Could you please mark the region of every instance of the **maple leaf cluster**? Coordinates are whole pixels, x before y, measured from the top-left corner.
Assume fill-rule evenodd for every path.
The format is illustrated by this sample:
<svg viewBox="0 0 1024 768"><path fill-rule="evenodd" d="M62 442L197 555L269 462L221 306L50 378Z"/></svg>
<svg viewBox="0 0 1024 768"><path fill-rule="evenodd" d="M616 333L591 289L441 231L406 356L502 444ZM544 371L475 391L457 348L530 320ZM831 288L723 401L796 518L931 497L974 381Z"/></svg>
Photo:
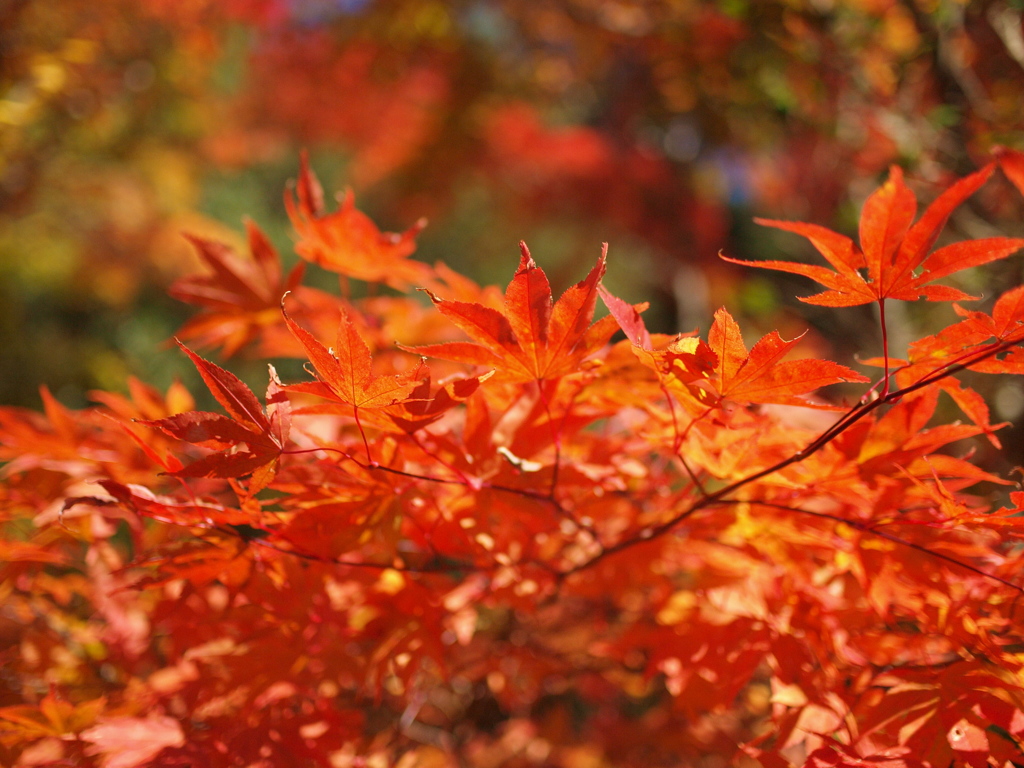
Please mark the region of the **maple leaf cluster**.
<svg viewBox="0 0 1024 768"><path fill-rule="evenodd" d="M750 264L807 276L828 289L809 300L832 307L878 303L882 326L877 381L834 361L791 358L797 343L772 332L748 345L734 316L719 308L703 336L649 333L641 311L603 286L607 247L587 275L558 298L525 244L505 292L412 258L419 225L402 234L382 233L347 194L333 213L305 160L288 206L302 260L392 292L360 298L306 288L301 267L285 275L278 254L254 224L249 226L250 259L208 240L192 240L212 272L179 280L171 293L200 308L178 341L223 413L199 411L181 384L164 393L132 379L126 395L96 392L96 407L71 412L43 389L44 413L0 408L4 689L0 693L0 762L15 766L603 766L1014 766L1024 753L1024 637L1021 633L1024 495L1006 479L973 464L959 441L997 438L986 404L957 374L1024 374L1024 290L1012 288L986 310L954 305L960 321L911 344L905 361L888 354L886 300L964 301L972 297L934 281L1018 252L1024 239L992 238L934 247L951 212L991 177L991 165L950 186L915 223L916 199L897 168L864 205L858 242L810 223L764 222L809 238L834 269L783 260ZM285 383L270 365L265 397L187 345L305 360L307 377ZM1005 150L997 160L1019 186L1024 156ZM942 391L968 416L969 424L941 420Z"/></svg>

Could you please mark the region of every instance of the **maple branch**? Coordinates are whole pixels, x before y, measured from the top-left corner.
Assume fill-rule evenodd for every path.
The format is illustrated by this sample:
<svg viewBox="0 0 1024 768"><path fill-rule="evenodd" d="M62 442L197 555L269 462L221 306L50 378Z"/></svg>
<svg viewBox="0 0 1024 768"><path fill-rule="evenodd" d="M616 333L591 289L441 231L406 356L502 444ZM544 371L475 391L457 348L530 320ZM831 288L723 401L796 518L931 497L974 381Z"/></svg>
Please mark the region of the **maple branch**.
<svg viewBox="0 0 1024 768"><path fill-rule="evenodd" d="M1020 338L1016 338L1011 335L1007 338L1000 339L996 349L990 354L986 354L980 358L971 358L972 351L965 352L951 359L938 368L929 373L927 377L931 377L941 372L948 371L939 378L944 378L949 375L978 362L982 359L1012 348L1012 347L1024 344L1024 329L1022 329ZM963 366L959 365L964 361L968 361ZM952 370L955 365L957 370ZM982 351L987 353L987 349Z"/></svg>
<svg viewBox="0 0 1024 768"><path fill-rule="evenodd" d="M889 380L885 378L881 378L870 386L858 400L859 405L863 405L879 397L878 388ZM899 371L908 366L900 366L894 373Z"/></svg>
<svg viewBox="0 0 1024 768"><path fill-rule="evenodd" d="M479 490L484 488L517 495L552 505L557 513L562 517L588 533L597 545L601 545L600 539L592 526L581 521L555 499L546 494L528 489L511 487L500 484L494 484L481 479L473 480L453 469L461 477L457 478L447 478L408 472L379 464L365 464L341 451L337 451L344 454L346 458L367 471L377 470L408 478L441 484L460 485L473 490Z"/></svg>
<svg viewBox="0 0 1024 768"><path fill-rule="evenodd" d="M1013 338L1005 339L994 345L981 350L972 357L968 353L954 360L960 361L947 363L916 382L890 394L887 400L894 402L904 395L922 388L949 376L967 369L971 366L1005 351L1024 344L1024 334L1019 338Z"/></svg>
<svg viewBox="0 0 1024 768"><path fill-rule="evenodd" d="M475 482L469 479L447 478L408 472L380 464L366 465L353 458L349 457L354 463L367 470L377 470L404 477L442 484L461 485L471 489L485 488L512 493L542 501L550 502L551 500L546 495L526 489L519 489L507 486L492 484L482 480Z"/></svg>
<svg viewBox="0 0 1024 768"><path fill-rule="evenodd" d="M349 453L341 449L325 446L320 446L315 448L298 449L290 450L284 450L280 453L283 455L302 455L312 453L316 453L321 451L332 452L341 454L345 458L354 460Z"/></svg>
<svg viewBox="0 0 1024 768"><path fill-rule="evenodd" d="M459 481L468 487L474 484L467 475L461 470L426 447L416 436L414 432L408 432L404 434L419 450L458 477Z"/></svg>
<svg viewBox="0 0 1024 768"><path fill-rule="evenodd" d="M337 453L362 469L368 471L377 470L413 479L442 484L462 485L472 487L473 483L466 478L447 478L408 472L376 463L363 463L344 450L336 448L323 446L317 448L293 450L281 452L286 455L293 455L328 451Z"/></svg>
<svg viewBox="0 0 1024 768"><path fill-rule="evenodd" d="M422 451L457 476L458 480L445 480L423 476L418 477L436 482L459 483L471 489L489 488L495 490L514 494L551 504L559 515L587 532L596 543L600 544L599 538L593 527L581 521L554 498L554 489L557 483L557 470L551 489L547 495L534 491L495 484L479 479L475 480L471 479L462 471L428 449L411 433L406 433L412 442ZM375 468L398 472L381 466ZM403 473L410 477L417 477L409 473ZM556 469L558 460L556 452Z"/></svg>
<svg viewBox="0 0 1024 768"><path fill-rule="evenodd" d="M729 505L750 504L829 520L847 525L858 530L915 550L965 569L1024 594L1024 587L1013 583L997 575L989 573L953 557L930 549L926 546L914 543L894 534L887 533L864 521L854 520L830 513L822 512L761 500L748 500L725 499L717 501L715 505Z"/></svg>
<svg viewBox="0 0 1024 768"><path fill-rule="evenodd" d="M458 485L466 486L467 484L462 480L455 478L443 478L435 476L412 473L383 465L377 464L364 464L355 459L350 457L352 461L365 470L377 470L404 477L436 483Z"/></svg>
<svg viewBox="0 0 1024 768"><path fill-rule="evenodd" d="M377 463L364 463L343 450L330 447L318 447L318 448L284 451L283 454L291 455L329 451L341 454L346 459L367 471L377 470L398 476L440 484L459 485L475 490L487 488L520 496L551 504L559 514L590 534L597 541L596 534L592 527L578 520L556 500L541 492L493 483L480 479L472 479L424 449L427 455L437 459L440 463L453 471L458 477L448 478L409 472Z"/></svg>
<svg viewBox="0 0 1024 768"><path fill-rule="evenodd" d="M1024 343L1023 338L1003 341L980 351L972 357L966 357L959 362L945 365L912 384L889 392L868 403L860 404L851 410L802 450L773 466L738 481L715 493L731 492L739 487L800 461L815 453L833 440L850 426L880 407L897 402L905 396L969 368L970 366Z"/></svg>
<svg viewBox="0 0 1024 768"><path fill-rule="evenodd" d="M773 465L732 482L694 502L688 507L668 520L656 526L645 528L639 535L624 539L603 549L590 560L561 572L561 579L592 567L609 556L638 544L656 539L667 534L680 523L698 512L726 499L732 493L754 482L796 463L800 462L821 450L851 426L882 406L896 402L906 395L931 385L970 366L1024 343L1023 338L1003 341L981 351L972 357L954 365L947 365L912 384L890 392L870 402L857 405L804 448Z"/></svg>

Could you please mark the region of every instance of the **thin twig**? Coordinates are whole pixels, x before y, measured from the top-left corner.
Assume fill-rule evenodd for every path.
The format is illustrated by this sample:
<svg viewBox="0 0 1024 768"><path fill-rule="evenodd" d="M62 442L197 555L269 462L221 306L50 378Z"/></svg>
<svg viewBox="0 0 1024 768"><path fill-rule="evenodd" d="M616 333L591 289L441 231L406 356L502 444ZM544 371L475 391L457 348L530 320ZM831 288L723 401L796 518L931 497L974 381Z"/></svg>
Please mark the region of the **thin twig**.
<svg viewBox="0 0 1024 768"><path fill-rule="evenodd" d="M883 399L889 394L890 380L890 363L888 337L885 309L885 297L878 299L881 334L883 349L883 357L884 373L882 390L879 397Z"/></svg>

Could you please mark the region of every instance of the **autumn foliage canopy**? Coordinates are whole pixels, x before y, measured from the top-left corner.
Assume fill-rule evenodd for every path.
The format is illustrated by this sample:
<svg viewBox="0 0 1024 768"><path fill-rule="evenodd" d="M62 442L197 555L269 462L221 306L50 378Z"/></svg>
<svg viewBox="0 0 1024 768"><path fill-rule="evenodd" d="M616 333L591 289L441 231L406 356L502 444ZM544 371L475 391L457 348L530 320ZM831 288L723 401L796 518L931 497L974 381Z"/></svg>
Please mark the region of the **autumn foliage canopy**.
<svg viewBox="0 0 1024 768"><path fill-rule="evenodd" d="M305 285L302 266L286 274L268 238L250 224L248 255L199 237L191 240L210 270L175 283L172 295L199 308L177 337L219 408L204 412L180 384L163 393L133 379L128 396L95 391L95 407L72 412L43 390L45 413L0 409L4 538L0 542L5 700L0 712L0 763L21 766L566 766L700 765L923 768L1020 765L1024 738L1024 493L956 448L970 437L999 443L985 400L959 378L964 374L1024 375L1024 286L982 301L943 281L960 270L1012 256L1024 240L997 236L936 246L949 215L997 171L1024 188L1024 155L1006 150L992 164L959 180L918 213L917 200L897 166L863 205L857 241L812 223L759 222L807 238L828 264L757 260L746 265L801 274L825 289L802 300L839 311L866 303L879 307L879 344L848 365L800 356L800 343L773 333L749 340L725 307L698 332L669 336L648 332L640 305L603 288L607 246L584 278L555 299L548 278L525 244L504 291L413 258L420 223L401 234L382 233L347 194L333 210L306 162L285 198L302 259L340 276L338 294ZM949 301L959 320L909 345L906 360L889 354L886 301ZM268 358L300 358L307 375L285 380L270 365L265 395L208 358L244 351ZM935 417L944 392L963 415L949 424Z"/></svg>

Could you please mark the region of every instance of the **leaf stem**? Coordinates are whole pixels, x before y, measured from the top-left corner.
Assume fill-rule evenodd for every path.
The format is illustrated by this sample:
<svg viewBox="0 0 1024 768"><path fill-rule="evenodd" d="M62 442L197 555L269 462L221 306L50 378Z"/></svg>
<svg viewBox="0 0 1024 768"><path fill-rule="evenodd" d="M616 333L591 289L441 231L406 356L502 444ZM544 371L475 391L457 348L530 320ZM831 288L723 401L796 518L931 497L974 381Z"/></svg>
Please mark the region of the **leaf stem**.
<svg viewBox="0 0 1024 768"><path fill-rule="evenodd" d="M558 483L561 457L561 429L556 428L552 415L549 398L544 385L545 381L541 379L537 379L537 384L540 398L544 408L552 438L555 454L552 476L550 487L548 494L551 499L554 500Z"/></svg>
<svg viewBox="0 0 1024 768"><path fill-rule="evenodd" d="M353 404L353 410L355 422L362 439L367 457L367 461L370 466L375 466L366 434L359 417L359 407Z"/></svg>
<svg viewBox="0 0 1024 768"><path fill-rule="evenodd" d="M880 399L884 399L889 394L890 380L890 364L888 338L885 308L885 298L883 297L878 299L881 332L883 349L884 381L882 390L880 394Z"/></svg>

